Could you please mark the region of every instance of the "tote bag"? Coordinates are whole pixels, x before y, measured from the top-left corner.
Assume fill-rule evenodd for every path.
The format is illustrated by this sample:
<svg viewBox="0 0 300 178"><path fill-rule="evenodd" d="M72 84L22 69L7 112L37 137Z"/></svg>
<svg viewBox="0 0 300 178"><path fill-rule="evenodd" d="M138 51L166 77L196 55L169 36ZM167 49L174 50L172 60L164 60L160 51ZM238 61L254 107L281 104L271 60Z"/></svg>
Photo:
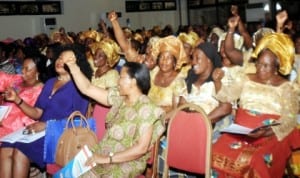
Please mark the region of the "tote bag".
<svg viewBox="0 0 300 178"><path fill-rule="evenodd" d="M64 131L65 130L68 118L63 118L65 119L55 120L48 120L46 124L46 129L44 145L44 155L43 153L45 163L55 163L55 155L58 141L60 137ZM88 118L87 120L86 118L89 128L94 132L96 132L96 122L94 118ZM80 117L83 115L81 114L80 115L76 115L73 120L75 127L81 126L79 125L82 124L84 125L82 126L86 126L86 123L81 121ZM74 113L76 112L77 114L81 113L79 111L74 111L70 116ZM68 123L68 128L70 128L72 123Z"/></svg>
<svg viewBox="0 0 300 178"><path fill-rule="evenodd" d="M79 112L75 112L70 115L70 116L67 121L65 129L58 141L56 151L55 162L57 165L64 166L72 159L73 159L76 154L86 145L90 148L91 148L97 144L97 137L95 133L91 130L90 129L86 118ZM79 126L77 127L75 126L74 121L74 117L76 116L80 116L81 121ZM86 123L85 127L82 123ZM69 127L69 124L71 124L71 127Z"/></svg>

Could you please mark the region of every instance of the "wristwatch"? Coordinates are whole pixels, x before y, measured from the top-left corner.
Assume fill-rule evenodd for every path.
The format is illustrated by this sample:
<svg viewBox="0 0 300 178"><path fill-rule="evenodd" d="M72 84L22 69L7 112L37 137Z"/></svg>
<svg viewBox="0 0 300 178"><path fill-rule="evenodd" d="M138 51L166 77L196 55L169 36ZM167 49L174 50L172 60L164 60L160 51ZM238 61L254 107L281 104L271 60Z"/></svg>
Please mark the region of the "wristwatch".
<svg viewBox="0 0 300 178"><path fill-rule="evenodd" d="M111 164L113 162L112 157L113 159L114 153L113 152L109 152L109 163Z"/></svg>

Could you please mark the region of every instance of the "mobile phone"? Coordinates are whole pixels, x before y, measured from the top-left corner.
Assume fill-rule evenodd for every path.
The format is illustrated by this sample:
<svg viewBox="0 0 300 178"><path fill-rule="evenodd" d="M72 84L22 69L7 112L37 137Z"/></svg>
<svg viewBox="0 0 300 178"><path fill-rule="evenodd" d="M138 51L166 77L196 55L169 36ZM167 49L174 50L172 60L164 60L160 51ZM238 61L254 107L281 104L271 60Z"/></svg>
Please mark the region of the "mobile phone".
<svg viewBox="0 0 300 178"><path fill-rule="evenodd" d="M31 131L28 129L24 129L23 131L23 135L27 135L31 134Z"/></svg>

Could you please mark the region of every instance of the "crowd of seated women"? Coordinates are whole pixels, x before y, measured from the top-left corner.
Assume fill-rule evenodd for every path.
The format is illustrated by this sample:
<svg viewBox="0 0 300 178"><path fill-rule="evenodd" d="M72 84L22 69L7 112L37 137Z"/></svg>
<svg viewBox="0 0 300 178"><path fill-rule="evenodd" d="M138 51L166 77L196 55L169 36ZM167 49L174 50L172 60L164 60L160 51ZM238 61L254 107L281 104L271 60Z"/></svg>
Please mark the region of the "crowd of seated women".
<svg viewBox="0 0 300 178"><path fill-rule="evenodd" d="M228 19L227 28L216 27L207 29L206 26L188 26L179 29L176 33L167 25L163 30L157 26L150 30L132 30L120 27L117 14L113 11L107 15L112 27L108 29L102 20L100 24L101 29L83 31L78 33L66 32L63 27L49 37L45 34L8 43L0 42L0 90L2 97L2 105L12 106L12 110L0 123L0 138L21 128L25 127L33 134L44 130L47 120L67 118L73 111L77 110L90 117L100 106L106 109L99 112L108 112L105 118L106 131L99 143L92 148L94 155L87 161L87 165L98 164L82 177L134 177L141 174L145 171L152 147L163 134L169 121L163 117L178 106L187 102L193 103L202 107L213 125L215 134L213 147L212 164L213 176L218 177L282 177L286 163L293 149L299 148L296 117L299 111L299 67L296 55L299 51L298 37L293 43L293 36L297 37L297 31L284 24L288 19L287 11L282 11L276 15L277 28L261 28L251 37L239 15L237 7L233 5L231 11L233 16ZM43 161L44 137L30 143L15 143L1 142L0 147L0 177L28 177L31 165L44 171L46 163ZM219 134L219 130L233 122L251 128L276 123L280 125L266 127L248 135ZM294 71L294 77L289 76ZM124 59L126 64L121 63Z"/></svg>

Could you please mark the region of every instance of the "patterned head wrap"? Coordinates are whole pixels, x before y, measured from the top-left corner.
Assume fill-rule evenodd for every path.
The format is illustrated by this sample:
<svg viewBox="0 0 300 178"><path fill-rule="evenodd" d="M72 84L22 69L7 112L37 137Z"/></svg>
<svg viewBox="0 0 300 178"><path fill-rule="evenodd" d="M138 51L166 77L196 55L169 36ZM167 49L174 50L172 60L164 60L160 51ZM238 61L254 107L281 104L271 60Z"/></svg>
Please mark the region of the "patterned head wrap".
<svg viewBox="0 0 300 178"><path fill-rule="evenodd" d="M222 34L223 36L224 30L218 27L214 27L211 32L209 36L210 38L212 34L216 34L219 38Z"/></svg>
<svg viewBox="0 0 300 178"><path fill-rule="evenodd" d="M102 49L105 54L107 57L107 62L110 67L112 67L119 61L120 55L119 55L121 50L117 43L115 41L106 38L99 42L92 43L90 46L90 47L92 54L95 54L98 49Z"/></svg>
<svg viewBox="0 0 300 178"><path fill-rule="evenodd" d="M271 33L275 33L273 29L264 27L265 28L261 28L255 32L252 36L253 42L253 46L256 46L257 45L259 40L266 35Z"/></svg>
<svg viewBox="0 0 300 178"><path fill-rule="evenodd" d="M152 47L156 45L155 44L159 41L160 37L156 36L154 36L150 38L147 44L147 45Z"/></svg>
<svg viewBox="0 0 300 178"><path fill-rule="evenodd" d="M90 38L92 39L96 42L100 42L100 39L101 41L103 35L98 32L95 30L90 30L82 32L81 36L80 34L80 39L83 40L88 39L86 38Z"/></svg>
<svg viewBox="0 0 300 178"><path fill-rule="evenodd" d="M200 39L197 33L196 33L192 31L188 33L180 33L178 37L183 43L186 43L192 46L193 48L196 47L196 46Z"/></svg>
<svg viewBox="0 0 300 178"><path fill-rule="evenodd" d="M146 46L151 48L151 55L152 55L154 60L157 60L157 55L159 54L159 50L158 46L157 48L160 37L156 36L154 36L150 38L147 44L148 45ZM156 64L156 61L155 62Z"/></svg>
<svg viewBox="0 0 300 178"><path fill-rule="evenodd" d="M176 70L181 69L182 65L188 62L188 58L184 50L183 44L182 43L177 37L173 36L166 36L168 37L160 38L159 40L153 47L154 49L158 49L158 55L154 55L157 56L163 52L170 52L176 59L176 64L175 68Z"/></svg>
<svg viewBox="0 0 300 178"><path fill-rule="evenodd" d="M281 33L271 33L266 35L261 39L253 52L252 57L257 58L260 52L265 49L268 49L274 53L277 57L279 61L279 72L284 75L286 75L290 73L291 72L294 60L295 52L295 48L293 42L289 36L285 34Z"/></svg>

